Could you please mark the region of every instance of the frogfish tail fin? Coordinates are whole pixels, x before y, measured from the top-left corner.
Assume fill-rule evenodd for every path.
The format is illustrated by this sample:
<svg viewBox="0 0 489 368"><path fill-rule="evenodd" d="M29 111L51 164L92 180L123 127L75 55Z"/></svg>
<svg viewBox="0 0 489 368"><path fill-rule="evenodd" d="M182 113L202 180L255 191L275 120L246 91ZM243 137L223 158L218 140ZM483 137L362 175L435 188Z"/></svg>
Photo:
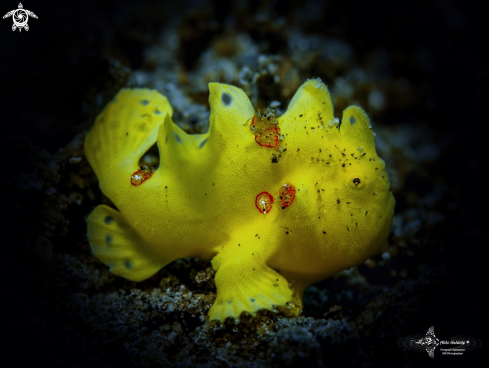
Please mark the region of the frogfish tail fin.
<svg viewBox="0 0 489 368"><path fill-rule="evenodd" d="M176 258L169 254L167 258L156 252L151 252L151 247L141 246L144 241L141 237L127 222L121 213L105 205L100 205L88 216L88 237L91 249L95 257L110 267L110 272L133 281L141 281L153 275L164 266Z"/></svg>

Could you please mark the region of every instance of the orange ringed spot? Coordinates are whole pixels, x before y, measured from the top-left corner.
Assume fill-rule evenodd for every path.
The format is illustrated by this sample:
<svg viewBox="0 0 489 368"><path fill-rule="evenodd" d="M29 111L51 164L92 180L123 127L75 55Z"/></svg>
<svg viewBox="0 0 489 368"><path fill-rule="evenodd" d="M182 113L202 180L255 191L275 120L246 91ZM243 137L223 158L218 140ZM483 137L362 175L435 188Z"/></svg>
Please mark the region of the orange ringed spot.
<svg viewBox="0 0 489 368"><path fill-rule="evenodd" d="M274 148L278 146L278 129L275 127L274 127L266 129L261 135L255 135L255 141L261 146L265 147Z"/></svg>
<svg viewBox="0 0 489 368"><path fill-rule="evenodd" d="M250 127L255 136L255 140L260 146L264 147L273 148L278 147L279 143L279 130L276 125L276 119L273 117L260 117L255 115L252 120Z"/></svg>
<svg viewBox="0 0 489 368"><path fill-rule="evenodd" d="M273 197L267 192L261 192L256 196L255 203L256 208L263 214L265 214L269 213L272 208L273 201Z"/></svg>
<svg viewBox="0 0 489 368"><path fill-rule="evenodd" d="M142 169L138 171L131 175L131 183L133 186L137 186L141 184L152 176L153 172L149 169Z"/></svg>
<svg viewBox="0 0 489 368"><path fill-rule="evenodd" d="M296 190L294 186L290 184L287 183L282 186L279 190L279 197L281 201L282 209L284 209L292 204L295 198Z"/></svg>

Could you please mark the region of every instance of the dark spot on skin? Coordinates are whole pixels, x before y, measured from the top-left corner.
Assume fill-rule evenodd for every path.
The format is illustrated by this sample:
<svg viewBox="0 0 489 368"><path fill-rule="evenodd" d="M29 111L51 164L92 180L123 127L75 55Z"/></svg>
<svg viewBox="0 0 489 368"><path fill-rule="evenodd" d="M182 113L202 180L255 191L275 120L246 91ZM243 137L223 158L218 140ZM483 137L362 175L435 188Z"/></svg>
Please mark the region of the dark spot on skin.
<svg viewBox="0 0 489 368"><path fill-rule="evenodd" d="M161 115L162 114L161 111L156 108L155 109L154 114L157 115Z"/></svg>
<svg viewBox="0 0 489 368"><path fill-rule="evenodd" d="M138 126L138 130L141 132L145 132L146 131L148 127L145 122L141 122Z"/></svg>
<svg viewBox="0 0 489 368"><path fill-rule="evenodd" d="M337 199L337 204L340 204L340 199Z"/></svg>
<svg viewBox="0 0 489 368"><path fill-rule="evenodd" d="M349 120L350 120L351 125L354 125L356 122L356 118L353 116L351 116Z"/></svg>
<svg viewBox="0 0 489 368"><path fill-rule="evenodd" d="M360 184L360 179L358 178L354 178L353 181L354 184L356 185Z"/></svg>
<svg viewBox="0 0 489 368"><path fill-rule="evenodd" d="M250 298L251 303L252 302L255 302L255 299L254 298Z"/></svg>
<svg viewBox="0 0 489 368"><path fill-rule="evenodd" d="M178 133L174 132L174 136L177 143L181 143L181 139L180 138L177 134Z"/></svg>
<svg viewBox="0 0 489 368"><path fill-rule="evenodd" d="M113 242L113 236L111 234L107 234L106 237L106 239L105 240L107 245L111 245Z"/></svg>
<svg viewBox="0 0 489 368"><path fill-rule="evenodd" d="M232 101L232 96L225 92L223 92L221 96L221 99L224 104L224 105L228 106L231 105Z"/></svg>
<svg viewBox="0 0 489 368"><path fill-rule="evenodd" d="M104 222L108 225L112 223L113 222L113 218L110 216L106 216L104 220Z"/></svg>
<svg viewBox="0 0 489 368"><path fill-rule="evenodd" d="M321 232L324 234L326 234L326 232L324 231Z"/></svg>
<svg viewBox="0 0 489 368"><path fill-rule="evenodd" d="M129 260L125 260L124 263L125 268L129 270L132 269L133 265L131 261Z"/></svg>
<svg viewBox="0 0 489 368"><path fill-rule="evenodd" d="M200 149L205 146L205 145L207 142L208 138L205 138L204 140L199 143L198 148Z"/></svg>
<svg viewBox="0 0 489 368"><path fill-rule="evenodd" d="M142 100L138 102L143 106L146 106L150 103L149 100Z"/></svg>

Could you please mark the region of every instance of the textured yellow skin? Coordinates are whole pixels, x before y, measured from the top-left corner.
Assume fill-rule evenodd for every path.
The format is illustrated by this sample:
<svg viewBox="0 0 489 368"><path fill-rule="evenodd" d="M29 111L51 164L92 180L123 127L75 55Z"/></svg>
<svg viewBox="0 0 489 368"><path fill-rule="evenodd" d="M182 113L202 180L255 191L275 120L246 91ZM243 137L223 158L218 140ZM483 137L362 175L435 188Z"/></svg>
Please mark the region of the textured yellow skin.
<svg viewBox="0 0 489 368"><path fill-rule="evenodd" d="M215 83L210 84L210 128L208 134L188 135L171 122L172 110L166 98L155 91L144 89L122 90L97 118L85 141L86 155L100 182L101 189L120 211L102 205L97 207L88 218L88 237L94 255L109 266L111 272L135 281L142 281L176 258L195 256L212 261L217 289L216 301L209 312L209 320L239 316L242 311L254 312L289 305L291 315L300 312L303 292L309 285L344 269L360 264L380 251L389 233L395 204L384 163L377 155L368 117L360 107L350 106L344 111L341 125L334 119L332 102L326 86L319 80L312 79L304 83L295 94L285 114L277 119L281 136L280 149L260 146L249 127L255 111L248 98L242 90L233 86ZM156 141L160 154L160 166L150 179L138 186L131 185L130 176L139 169L139 159ZM287 182L297 189L295 199L289 207L282 209L278 195L279 190ZM264 190L274 197L273 208L265 216L255 206L255 197ZM272 155L279 157L276 163L272 162Z"/></svg>

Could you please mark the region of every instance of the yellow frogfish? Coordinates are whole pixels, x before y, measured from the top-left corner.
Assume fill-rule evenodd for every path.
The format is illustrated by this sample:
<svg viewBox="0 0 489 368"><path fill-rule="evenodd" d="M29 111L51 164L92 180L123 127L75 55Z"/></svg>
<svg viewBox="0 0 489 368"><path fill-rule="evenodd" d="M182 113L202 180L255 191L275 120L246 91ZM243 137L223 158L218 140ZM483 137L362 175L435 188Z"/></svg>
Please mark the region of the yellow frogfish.
<svg viewBox="0 0 489 368"><path fill-rule="evenodd" d="M167 99L157 91L148 89L122 89L99 115L85 140L86 157L98 177L101 189L118 210L105 205L97 206L88 218L88 237L93 254L110 268L110 272L134 281L144 280L175 259L192 256L211 261L215 271L216 299L209 311L209 320L223 320L228 317L238 318L243 311L254 313L259 310L289 309L290 315L298 315L302 308L302 296L307 287L340 271L362 263L380 251L390 231L395 202L383 161L376 152L373 132L367 115L360 107L351 106L344 110L341 122L334 117L331 96L321 79L310 79L300 87L282 116L276 116L273 111L256 112L244 91L231 85L210 83L210 127L208 133L189 135L171 121L172 109ZM156 142L161 164L154 170L139 167L140 159Z"/></svg>

